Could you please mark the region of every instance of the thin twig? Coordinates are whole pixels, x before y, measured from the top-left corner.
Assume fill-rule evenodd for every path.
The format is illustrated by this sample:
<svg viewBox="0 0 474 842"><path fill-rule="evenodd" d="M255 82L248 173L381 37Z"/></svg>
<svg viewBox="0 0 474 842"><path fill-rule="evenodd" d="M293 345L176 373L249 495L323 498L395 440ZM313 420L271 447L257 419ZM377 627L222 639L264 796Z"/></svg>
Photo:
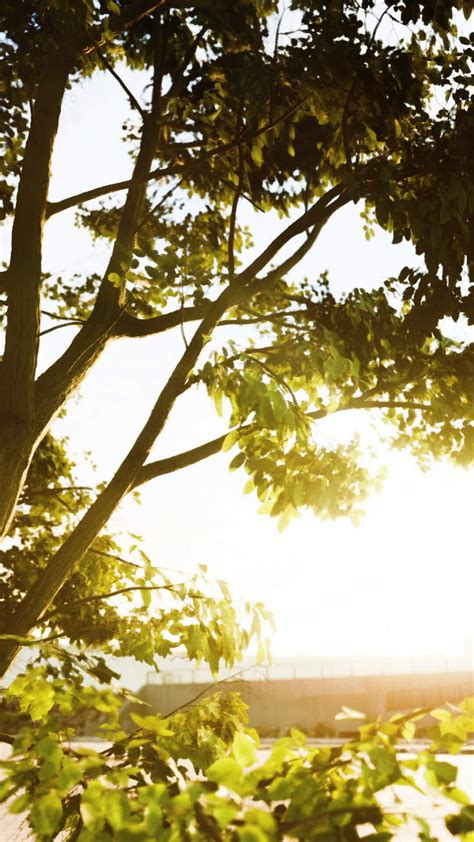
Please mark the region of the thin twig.
<svg viewBox="0 0 474 842"><path fill-rule="evenodd" d="M19 646L39 646L47 642L67 636L65 631L61 631L61 632L50 635L44 638L32 638L11 634L0 633L0 640L7 641L13 641Z"/></svg>
<svg viewBox="0 0 474 842"><path fill-rule="evenodd" d="M170 585L156 585L140 586L138 585L128 586L106 593L94 595L64 603L60 608L52 610L42 617L41 623L47 622L54 616L64 613L65 609L69 610L81 605L106 600L125 593L136 591L147 591L166 590L174 593L177 589L186 583L177 583Z"/></svg>
<svg viewBox="0 0 474 842"><path fill-rule="evenodd" d="M80 317L69 317L61 315L42 309L40 314L48 316L51 319L55 320L59 320L63 322L70 321L75 323L81 321L82 324L85 321L78 318ZM57 275L61 272L65 270L61 270L52 274ZM49 274L48 277L52 277Z"/></svg>
<svg viewBox="0 0 474 842"><path fill-rule="evenodd" d="M349 115L349 108L355 94L356 89L361 73L360 68L356 74L355 74L344 105L341 121L341 126L346 164L352 169L351 153L347 133L347 127ZM376 34L383 19L389 10L389 6L387 6L381 15L375 27L369 42L365 57L366 59L375 41Z"/></svg>
<svg viewBox="0 0 474 842"><path fill-rule="evenodd" d="M203 36L209 28L207 24L202 27L193 40L188 51L186 53L172 80L171 86L169 90L166 94L166 98L171 98L181 94L183 89L184 75L189 64L195 55L199 43Z"/></svg>
<svg viewBox="0 0 474 842"><path fill-rule="evenodd" d="M143 120L146 118L146 113L132 92L122 79L99 48L100 47L96 47L96 51L101 61L106 69L118 83L129 99L131 106L139 112Z"/></svg>
<svg viewBox="0 0 474 842"><path fill-rule="evenodd" d="M141 565L135 563L121 557L115 554L105 552L97 549L92 546L89 551L95 554L117 561L126 565L131 566L137 569L141 569Z"/></svg>
<svg viewBox="0 0 474 842"><path fill-rule="evenodd" d="M60 329L67 327L76 326L78 325L81 326L84 324L83 320L73 320L71 319L66 322L52 327L42 331L38 335L41 337Z"/></svg>
<svg viewBox="0 0 474 842"><path fill-rule="evenodd" d="M267 365L257 358L254 358L251 353L244 354L253 360L257 365L261 367L264 372L272 379L288 392L296 410L300 413L301 411L295 395L292 389L283 378L278 375Z"/></svg>
<svg viewBox="0 0 474 842"><path fill-rule="evenodd" d="M160 208L173 193L177 189L180 187L184 179L185 178L181 178L164 194L154 206L149 209L135 229L135 233L137 233L147 220Z"/></svg>
<svg viewBox="0 0 474 842"><path fill-rule="evenodd" d="M54 496L61 493L89 491L93 491L93 488L88 486L63 486L65 487L57 486L59 487L38 488L29 489L27 486L23 491L23 496L27 498L38 496Z"/></svg>
<svg viewBox="0 0 474 842"><path fill-rule="evenodd" d="M235 252L234 254L236 221L238 205L242 189L242 185L244 172L244 163L242 146L239 142L238 148L238 176L237 187L234 194L231 209L229 228L228 245L228 264L229 280L232 284L235 274ZM239 137L242 123L242 105L241 103L238 117L236 131L236 135Z"/></svg>
<svg viewBox="0 0 474 842"><path fill-rule="evenodd" d="M253 664L229 676L206 686L190 700L178 706L166 714L164 718L169 718L178 712L196 703L206 692L224 684L229 683L259 665L257 664Z"/></svg>

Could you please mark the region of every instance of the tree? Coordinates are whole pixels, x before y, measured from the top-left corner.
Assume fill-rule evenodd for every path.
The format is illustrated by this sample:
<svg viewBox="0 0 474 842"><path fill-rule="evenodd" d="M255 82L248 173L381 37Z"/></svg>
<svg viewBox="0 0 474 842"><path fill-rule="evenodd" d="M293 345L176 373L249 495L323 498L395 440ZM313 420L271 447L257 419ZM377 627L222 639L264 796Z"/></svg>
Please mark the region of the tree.
<svg viewBox="0 0 474 842"><path fill-rule="evenodd" d="M1 27L5 31L3 73L5 159L4 212L13 216L11 258L2 279L7 293L7 321L2 365L1 512L2 534L7 534L33 457L53 421L112 338L156 334L193 320L198 326L134 444L116 472L48 562L8 622L11 633L23 636L41 619L125 495L146 480L206 456L220 448L221 439L157 465L145 463L181 392L203 382L219 405L224 396L231 403L231 440L241 449L231 466L244 464L265 506L285 521L297 507L306 505L331 514L351 512L369 484L353 450L320 451L312 440L311 421L336 410L356 408L388 410L402 445L469 458L472 436L469 402L471 349L448 342L438 326L442 315L471 317L471 294L465 294L464 269L472 266L472 151L469 142L473 113L468 88L472 41L455 35L454 9L469 11L469 4L391 4L379 14L371 2L313 7L296 3L297 32L268 34L275 3L212 4L162 1L158 3L81 4L6 4ZM129 97L132 117L124 139L137 151L131 180L94 188L57 202L48 202L49 168L65 88L101 68L115 75ZM343 301L335 301L323 279L292 283L287 275L315 244L321 228L342 206L358 200L397 241L410 238L426 266L406 267L398 278L371 295L356 289ZM42 232L49 216L80 204L79 223L112 243L106 275L54 283L41 275ZM238 203L249 202L261 212L275 207L283 217L296 208L297 216L246 266L241 265L249 235L238 223ZM81 325L71 344L49 369L35 380L41 309L49 301L59 314ZM151 80L143 105L129 92L118 71L120 62L145 70ZM225 342L198 368L208 339L227 323L242 326L242 343ZM384 34L385 21L396 27L397 41L393 46ZM434 107L433 91L449 94L447 106ZM106 196L100 207L84 210L85 202ZM4 666L16 649L4 643ZM125 191L125 201L114 206L115 194ZM402 286L403 306L392 293ZM194 198L188 209L181 207L187 195Z"/></svg>
<svg viewBox="0 0 474 842"><path fill-rule="evenodd" d="M2 4L2 53L3 215L12 219L12 254L1 279L6 298L5 350L1 365L0 470L0 519L2 535L13 535L14 544L1 556L8 573L2 595L10 604L1 639L2 672L41 629L52 646L55 638L121 652L149 661L171 649L170 639L216 668L222 657L231 664L266 618L261 606L249 607L250 627L240 635L226 597L210 600L196 583L170 582L144 558L144 571L122 556L116 541L101 532L124 497L145 482L236 446L231 468L244 467L264 509L284 524L301 506L323 516L357 515L358 505L375 480L360 461L356 443L331 450L317 446L313 422L332 413L352 409L379 412L391 426L396 443L422 460L447 455L465 464L473 459L472 346L449 340L443 331L442 317L472 321L473 207L472 99L469 87L474 43L455 29L471 6L462 2L326 3L293 2L291 32L286 32L273 0L228 3L203 0L28 2ZM111 480L96 490L77 488L64 444L51 437L51 425L112 340L177 330L185 323L197 324L148 419ZM123 141L133 151L133 171L128 181L96 186L53 203L48 196L51 157L65 90L99 71L112 74L131 104ZM323 226L346 204L360 202L366 221L414 244L420 259L371 293L355 288L344 300L335 300L325 276L304 281L292 273L316 243ZM84 669L110 679L103 661L53 648L69 679L31 672L12 688L29 712L39 685L46 689L45 732L17 744L25 752L29 740L55 774L64 774L68 809L63 811L61 787L40 797L33 822L38 834L54 834L64 816L82 840L111 837L97 811L103 789L89 789L81 827L69 788L79 773L47 740L75 694L91 701L79 678ZM50 216L78 206L78 223L109 244L110 259L104 275L54 280L42 271L43 230ZM219 411L224 400L231 417L221 437L156 463L149 456L181 393L204 384ZM68 348L43 374L36 376L42 309L79 326ZM157 588L176 598L181 609L168 607L154 625L140 613L123 620L108 602L112 592L142 593L144 605ZM271 838L277 831L309 834L306 823L288 826L275 811L272 826L249 819L247 837L231 815L199 827L202 838L218 838L224 826L243 839ZM276 209L286 224L256 257L246 258L251 235L238 212L244 202L260 214ZM235 752L206 783L240 784L251 750L230 728ZM121 77L122 65L145 72L148 85L139 102ZM117 814L116 838L130 838L123 790L109 804ZM183 809L173 802L179 824L190 808L199 824L201 790L197 784ZM331 753L327 760L334 780L330 801L340 797L339 756ZM149 735L138 747L125 743L127 764L137 747L143 769L148 770ZM377 737L391 754L404 720ZM115 702L99 690L94 702L106 709L116 729ZM140 727L167 740L166 724L148 720ZM20 768L15 786L30 785L36 771ZM272 775L293 759L294 746L270 769ZM357 814L351 809L347 839L354 838ZM183 744L177 741L166 757L182 758ZM97 758L80 766L88 781ZM44 531L31 528L41 506ZM151 790L132 809L146 810ZM229 338L227 326L239 327L239 340ZM205 769L212 755L196 760L196 769ZM153 766L157 781L170 772Z"/></svg>

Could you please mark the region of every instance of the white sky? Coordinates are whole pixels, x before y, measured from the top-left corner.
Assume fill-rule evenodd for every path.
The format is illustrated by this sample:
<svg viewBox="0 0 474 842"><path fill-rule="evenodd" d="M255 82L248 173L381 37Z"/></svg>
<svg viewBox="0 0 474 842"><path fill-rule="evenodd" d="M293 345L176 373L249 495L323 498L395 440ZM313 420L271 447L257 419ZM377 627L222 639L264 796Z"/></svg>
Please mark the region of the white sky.
<svg viewBox="0 0 474 842"><path fill-rule="evenodd" d="M205 562L211 574L228 581L236 598L263 600L275 614L278 627L273 646L276 655L360 655L459 654L474 631L472 608L472 495L474 472L440 464L424 475L407 455L384 453L390 471L383 491L367 503L365 518L358 528L345 521L321 522L309 513L291 523L283 534L278 533L276 521L256 513L259 503L255 496L241 494L248 475L227 470L229 454L220 455L188 469L153 481L142 490L142 506L127 501L113 519L112 527L142 533L149 554L158 565L189 570ZM86 381L79 401L73 401L60 431L68 431L74 452L91 451L101 479L110 477L138 432L175 357L182 351L182 339L178 331L160 337L122 341L110 347ZM128 107L123 94L112 78L102 75L67 94L55 155L51 196L53 200L97 184L126 177L132 164L116 139ZM351 208L341 211L323 233L313 254L306 258L301 274L314 275L327 268L335 291L358 286L371 286L398 272L412 255L407 245L390 246L390 238L382 233L367 244L357 212ZM108 251L91 244L85 233L73 228L74 210L57 216L47 223L45 269L64 272L65 284L70 272L103 269ZM181 397L155 452L167 456L204 441L225 430L206 395ZM332 434L334 423L344 436L358 427L371 440L367 416L353 412L325 423L324 435ZM42 352L43 365L55 356L74 333L71 327L44 337ZM267 215L252 222L257 247L265 245L274 234L278 219ZM3 257L8 255L8 235L2 232ZM142 86L135 79L137 94Z"/></svg>

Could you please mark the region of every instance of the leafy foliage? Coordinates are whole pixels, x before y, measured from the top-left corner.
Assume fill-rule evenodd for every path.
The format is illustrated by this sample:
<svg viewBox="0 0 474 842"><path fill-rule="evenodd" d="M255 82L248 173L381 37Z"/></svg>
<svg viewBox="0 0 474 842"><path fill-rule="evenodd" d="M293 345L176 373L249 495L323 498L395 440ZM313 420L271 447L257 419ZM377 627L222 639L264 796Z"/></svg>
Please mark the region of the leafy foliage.
<svg viewBox="0 0 474 842"><path fill-rule="evenodd" d="M472 700L453 712L440 709L431 747L413 760L397 757L398 738L413 736L416 714L361 729L360 738L342 747L312 748L297 731L262 758L256 733L245 731L245 715L238 697L216 696L163 716L134 714L138 730L129 736L122 728L118 711L127 694L113 689L116 676L106 661L109 655L128 655L148 664L179 651L217 673L220 663L234 664L253 638L264 656L269 616L260 604L234 608L224 582L217 591L201 572L193 578L169 577L137 546L124 551L118 538L101 531L122 498L144 482L216 452L223 441L232 469L244 468L263 511L279 518L280 529L305 506L320 516L360 516L363 499L380 480L356 440L337 446L322 446L316 422L342 411L372 411L385 422L380 434L427 465L435 457L470 465L474 457L473 352L468 329L474 322L472 35L464 32L472 4L458 0L396 0L382 7L373 0L315 3L293 0L286 19L275 0L161 1L117 0L6 0L1 6L0 135L2 147L0 213L13 221L12 257L0 281L6 292L7 333L0 382L5 399L0 415L1 521L10 541L0 553L3 576L0 599L6 618L0 637L0 655L6 665L18 646L36 646L40 653L7 690L8 728L16 734L0 791L14 813L26 811L37 839L67 838L79 842L141 839L318 840L392 839L397 820L378 798L390 786L417 786L422 770L430 787L462 806L446 823L453 835L472 839L472 807L456 786L454 766L436 757L441 751L456 751L473 730ZM66 441L55 439L49 427L111 339L157 334L190 321L199 323L135 443L111 482L90 489L79 486ZM111 74L131 107L122 138L134 162L133 178L53 201L47 195L50 162L64 91L101 72ZM348 295L335 297L326 274L303 281L293 271L338 209L357 202L369 237L375 225L415 248L413 263L367 292L356 278ZM51 215L77 207L76 223L112 250L106 272L55 277L41 270L43 225ZM146 461L180 394L204 386L227 425L220 440L156 463ZM66 351L38 378L36 369L42 309L79 329ZM252 230L240 211L244 203L259 215L276 210L282 229L259 254L251 256ZM113 746L101 752L77 748L70 742L90 716L98 716ZM121 76L124 65L145 85L138 100ZM429 826L420 819L419 839L433 840ZM463 339L449 339L455 322Z"/></svg>
<svg viewBox="0 0 474 842"><path fill-rule="evenodd" d="M12 758L3 763L5 775L0 796L13 812L28 812L30 824L38 839L64 838L81 840L114 839L124 842L134 839L195 840L250 840L254 842L274 842L285 839L353 840L365 838L389 841L406 821L417 819L401 811L399 791L406 786L452 803L461 812L450 814L445 822L453 834L468 841L472 827L472 807L466 794L456 785L457 766L438 758L439 753L456 752L466 737L474 733L473 700L466 700L457 708L432 712L438 723L432 730L432 744L414 758L396 753L400 739L412 739L424 710L393 718L385 723L361 725L358 738L341 746L309 746L304 735L295 730L263 752L256 732L245 728L245 710L236 694L214 694L181 710L164 715L132 714L137 729L129 736L121 728L118 715L119 701L112 691L84 684L76 665L67 682L54 676L52 668L32 667L23 675L18 676L8 691L10 698L18 698L30 721L23 726L14 742ZM112 741L110 747L99 751L71 742L80 706L100 713L104 735ZM419 817L419 839L434 840L427 820Z"/></svg>

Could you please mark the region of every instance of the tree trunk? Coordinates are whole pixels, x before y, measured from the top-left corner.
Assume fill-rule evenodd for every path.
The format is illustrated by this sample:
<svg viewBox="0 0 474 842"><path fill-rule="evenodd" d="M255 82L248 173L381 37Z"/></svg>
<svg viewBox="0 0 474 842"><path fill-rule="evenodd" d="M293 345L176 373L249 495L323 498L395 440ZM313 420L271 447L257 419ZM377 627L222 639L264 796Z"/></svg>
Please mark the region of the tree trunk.
<svg viewBox="0 0 474 842"><path fill-rule="evenodd" d="M136 476L148 457L155 442L166 422L170 412L200 354L208 334L212 331L224 312L236 298L238 288L227 288L216 301L208 314L197 329L189 345L176 366L156 402L145 425L111 481L98 497L55 555L51 558L46 568L42 571L5 629L10 634L23 637L39 622L50 606L58 592L80 562L103 527L127 493L133 487ZM14 641L0 641L0 677L8 669L19 648Z"/></svg>
<svg viewBox="0 0 474 842"><path fill-rule="evenodd" d="M33 452L34 438L31 432L34 412L34 385L37 360L40 314L39 309L41 274L42 241L50 173L50 163L69 71L73 62L72 51L64 48L55 53L42 71L34 104L31 125L26 144L19 184L12 234L11 256L7 276L8 311L4 353L0 375L1 406L0 411L0 472L2 487L0 494L0 539L8 530Z"/></svg>
<svg viewBox="0 0 474 842"><path fill-rule="evenodd" d="M29 467L34 449L30 436L26 434L23 426L16 423L5 421L0 427L0 535L4 536L8 532Z"/></svg>

